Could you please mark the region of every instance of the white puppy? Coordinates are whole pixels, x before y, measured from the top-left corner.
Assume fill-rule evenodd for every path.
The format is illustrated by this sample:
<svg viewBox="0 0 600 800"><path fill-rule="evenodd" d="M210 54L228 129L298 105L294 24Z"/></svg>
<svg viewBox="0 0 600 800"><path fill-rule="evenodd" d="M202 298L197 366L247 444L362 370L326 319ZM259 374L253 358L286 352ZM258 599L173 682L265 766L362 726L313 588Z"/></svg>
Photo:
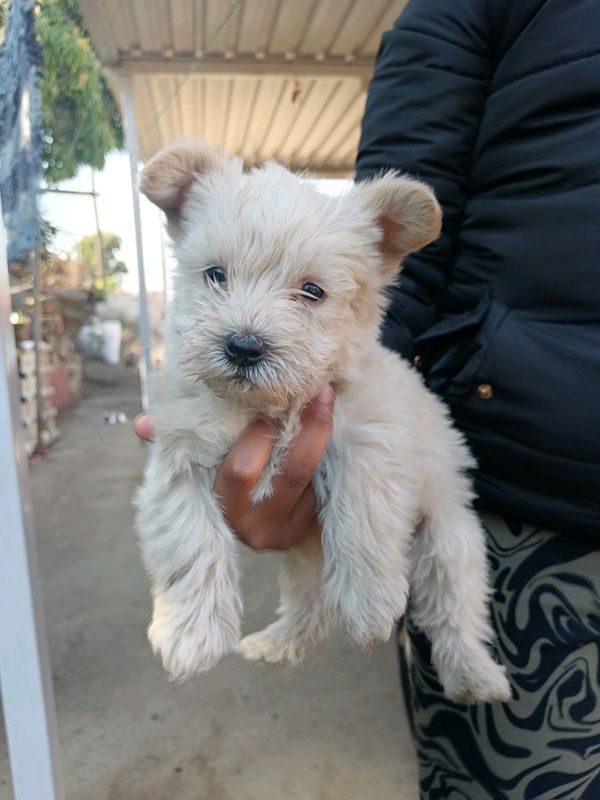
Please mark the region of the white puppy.
<svg viewBox="0 0 600 800"><path fill-rule="evenodd" d="M490 656L484 533L471 507L472 491L466 472L473 461L441 402L426 389L416 371L377 341L386 300L385 288L394 280L402 257L434 240L440 230L440 209L431 190L416 181L390 175L354 187L342 198L329 198L281 166L272 163L244 174L241 162L211 150L205 143L182 140L158 153L144 169L140 190L166 213L178 263L166 340L166 366L154 380L152 395L157 440L137 500L137 526L145 563L153 583L154 610L148 636L170 674L181 678L213 666L224 654L240 649L247 658L292 665L337 622L361 647L388 638L405 609L410 585L413 619L431 640L433 661L447 695L457 701L506 700L510 690L503 670ZM335 386L334 433L314 480L322 525L322 541L310 540L284 555L279 619L263 631L240 640L241 603L235 537L226 522L213 488L218 466L247 424L259 414L275 420L281 433L254 500L266 496L287 445L298 429L300 410L329 382Z"/></svg>

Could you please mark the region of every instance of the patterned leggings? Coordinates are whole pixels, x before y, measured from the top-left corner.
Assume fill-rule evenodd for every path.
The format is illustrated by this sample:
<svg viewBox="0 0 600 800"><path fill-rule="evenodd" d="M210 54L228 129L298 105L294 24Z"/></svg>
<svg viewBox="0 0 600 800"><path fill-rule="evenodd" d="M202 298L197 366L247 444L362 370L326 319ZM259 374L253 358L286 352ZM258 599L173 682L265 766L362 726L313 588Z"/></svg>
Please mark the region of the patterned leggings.
<svg viewBox="0 0 600 800"><path fill-rule="evenodd" d="M509 703L467 707L445 700L430 661L430 647L425 637L408 620L412 709L420 776L420 800L600 800L600 540L569 537L483 513L482 520L489 535L489 556L493 586L492 615L498 637L497 654L509 671L514 697ZM406 655L401 650L401 665Z"/></svg>

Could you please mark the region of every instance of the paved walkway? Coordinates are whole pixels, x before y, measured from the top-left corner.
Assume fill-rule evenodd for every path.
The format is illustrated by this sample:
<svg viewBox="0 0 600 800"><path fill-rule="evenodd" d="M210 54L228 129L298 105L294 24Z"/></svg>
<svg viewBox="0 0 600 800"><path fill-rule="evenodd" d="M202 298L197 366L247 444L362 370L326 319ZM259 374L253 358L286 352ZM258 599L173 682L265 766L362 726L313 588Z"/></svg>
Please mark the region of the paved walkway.
<svg viewBox="0 0 600 800"><path fill-rule="evenodd" d="M368 656L353 651L341 637L329 640L296 669L288 671L244 662L230 656L211 672L181 685L170 684L147 644L144 630L149 611L148 587L132 532L131 495L140 478L145 451L126 425L104 425L102 419L104 410L123 410L131 417L138 409L137 380L132 372L120 371L113 387L88 386L86 399L62 422L63 437L31 473L68 800L416 800L414 757L397 682L395 655L391 643ZM271 619L276 602L276 555L245 552L243 560L247 601L245 631L254 630ZM12 798L3 733L0 726L0 799Z"/></svg>

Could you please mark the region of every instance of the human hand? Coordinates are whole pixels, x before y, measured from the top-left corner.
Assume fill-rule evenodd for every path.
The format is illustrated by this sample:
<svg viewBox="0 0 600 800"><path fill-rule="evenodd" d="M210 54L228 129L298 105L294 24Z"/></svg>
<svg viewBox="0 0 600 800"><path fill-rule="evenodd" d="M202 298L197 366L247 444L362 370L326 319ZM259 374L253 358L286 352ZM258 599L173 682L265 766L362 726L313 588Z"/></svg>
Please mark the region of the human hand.
<svg viewBox="0 0 600 800"><path fill-rule="evenodd" d="M332 433L334 394L332 387L328 386L307 404L302 413L300 431L290 444L277 476L273 479L273 494L258 504L252 504L251 496L263 470L270 458L276 437L276 427L266 419L255 419L243 432L223 462L215 481L215 490L221 502L225 516L236 535L245 543L256 550L287 550L313 535L321 534L317 513L316 500L311 480ZM151 440L153 436L152 419L147 415L140 415L134 421L134 430L141 439Z"/></svg>

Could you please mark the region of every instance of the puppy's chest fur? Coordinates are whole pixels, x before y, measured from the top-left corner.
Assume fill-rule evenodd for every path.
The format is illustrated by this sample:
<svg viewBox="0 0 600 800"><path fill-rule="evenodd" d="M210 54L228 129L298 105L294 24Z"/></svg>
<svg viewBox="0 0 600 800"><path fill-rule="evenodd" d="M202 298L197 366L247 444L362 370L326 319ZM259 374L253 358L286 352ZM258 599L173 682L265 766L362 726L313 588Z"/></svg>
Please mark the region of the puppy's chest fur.
<svg viewBox="0 0 600 800"><path fill-rule="evenodd" d="M333 434L312 481L321 508L331 495L331 482L337 470L351 466L359 479L368 481L372 470L382 473L395 482L396 489L406 500L417 501L423 478L415 468L418 440L415 434L419 428L413 395L422 395L423 389L418 378L408 366L382 347L377 346L378 352L358 382L346 385L337 391L333 419ZM158 444L162 455L178 473L197 467L215 473L244 429L257 415L256 409L219 397L206 386L185 381L167 369L154 378L155 415ZM263 471L252 498L258 502L272 494L273 479L280 470L290 443L300 429L302 404L298 402L288 410L270 418L276 423L278 433L269 462Z"/></svg>
<svg viewBox="0 0 600 800"><path fill-rule="evenodd" d="M184 471L192 467L216 473L228 453L246 427L257 415L257 410L219 398L206 386L196 384L192 387L185 382L174 379L165 372L153 379L157 405L155 413L157 440L163 454L177 471ZM290 409L275 416L267 416L275 425L278 432L268 464L264 469L253 494L254 501L259 502L271 495L273 479L279 472L291 441L300 430L302 406L297 404ZM326 463L332 461L334 449L333 441L323 459L314 481L321 489L319 496L326 496L325 481Z"/></svg>

